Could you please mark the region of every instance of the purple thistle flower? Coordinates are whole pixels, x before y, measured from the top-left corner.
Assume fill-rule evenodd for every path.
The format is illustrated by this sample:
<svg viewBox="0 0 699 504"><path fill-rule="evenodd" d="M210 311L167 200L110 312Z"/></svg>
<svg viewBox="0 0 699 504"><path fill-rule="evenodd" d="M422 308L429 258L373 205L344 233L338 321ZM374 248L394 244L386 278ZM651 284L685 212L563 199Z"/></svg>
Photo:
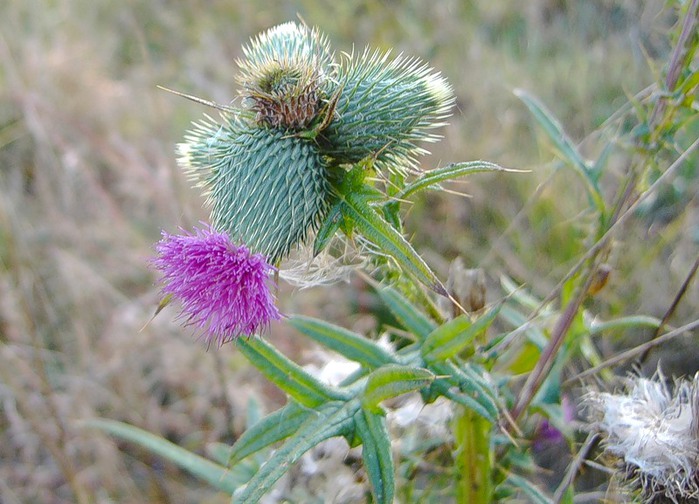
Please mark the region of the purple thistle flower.
<svg viewBox="0 0 699 504"><path fill-rule="evenodd" d="M281 318L268 284L269 276L275 269L269 265L261 254L253 254L246 247L233 244L227 235L208 226L202 229L195 228L194 234L173 235L163 232L163 237L156 246L157 256L153 261L155 268L162 272L162 293L180 300L183 307L182 314L188 322L202 329L208 344L215 340L219 346L242 335L252 335L268 325L271 320Z"/></svg>

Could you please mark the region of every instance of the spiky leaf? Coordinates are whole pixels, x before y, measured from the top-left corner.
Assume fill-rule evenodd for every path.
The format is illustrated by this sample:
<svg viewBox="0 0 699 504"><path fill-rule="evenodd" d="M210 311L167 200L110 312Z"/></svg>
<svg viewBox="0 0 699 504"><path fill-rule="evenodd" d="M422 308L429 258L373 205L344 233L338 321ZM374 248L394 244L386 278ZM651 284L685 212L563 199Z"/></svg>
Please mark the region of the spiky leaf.
<svg viewBox="0 0 699 504"><path fill-rule="evenodd" d="M439 183L452 180L475 173L490 171L509 171L494 163L483 161L470 161L472 162L452 163L444 167L425 172L395 195L395 199L399 201L407 198L417 192L435 186L439 187ZM387 206L394 202L388 202Z"/></svg>
<svg viewBox="0 0 699 504"><path fill-rule="evenodd" d="M452 363L436 363L429 366L433 371L447 378L436 380L433 386L438 392L468 407L488 420L493 422L497 419L499 412L498 404L496 399L497 391L494 385L488 381L483 369L474 370L472 364L465 364L460 367ZM450 387L457 387L461 393L451 390ZM444 392L446 391L455 393L456 397ZM465 400L463 398L470 398Z"/></svg>
<svg viewBox="0 0 699 504"><path fill-rule="evenodd" d="M370 369L394 362L396 358L376 343L360 335L338 326L314 318L301 316L295 316L289 319L290 324L302 333L319 343L339 353L348 359L353 360Z"/></svg>
<svg viewBox="0 0 699 504"><path fill-rule="evenodd" d="M388 504L393 502L395 486L394 464L392 456L390 438L384 416L362 409L355 414L355 431L362 441L362 455L365 468L370 481L373 495L376 502L382 504Z"/></svg>
<svg viewBox="0 0 699 504"><path fill-rule="evenodd" d="M272 456L268 461L264 463L254 477L243 487L238 489L232 502L238 503L257 503L281 476L288 471L289 467L300 459L303 454L321 442L332 437L349 435L355 426L353 418L360 407L358 399L344 402L336 401L327 403L318 408L298 429L295 435L287 440Z"/></svg>
<svg viewBox="0 0 699 504"><path fill-rule="evenodd" d="M420 310L396 290L390 287L383 286L376 289L379 296L386 305L390 311L407 330L421 341L436 328L435 324Z"/></svg>
<svg viewBox="0 0 699 504"><path fill-rule="evenodd" d="M318 380L292 361L286 357L270 344L259 338L238 338L235 342L237 347L253 365L271 381L301 404L312 408L330 400L347 398L345 394L339 390L326 385Z"/></svg>
<svg viewBox="0 0 699 504"><path fill-rule="evenodd" d="M438 362L446 360L452 357L467 348L477 336L487 329L500 311L501 305L497 305L475 321L472 321L469 315L462 315L444 324L432 332L426 339L422 347L422 352L426 362Z"/></svg>
<svg viewBox="0 0 699 504"><path fill-rule="evenodd" d="M314 411L303 407L292 400L282 408L266 416L247 429L236 441L229 453L228 466L232 466L252 454L288 437L296 432L299 426L304 423L313 413Z"/></svg>
<svg viewBox="0 0 699 504"><path fill-rule="evenodd" d="M355 229L371 242L376 244L384 252L392 257L401 268L408 272L425 285L440 295L446 295L446 290L440 281L425 262L408 241L379 214L368 202L371 197L370 188L364 184L359 188L351 191L346 188L340 188L341 192L338 196L343 203L342 211L346 219L352 222Z"/></svg>
<svg viewBox="0 0 699 504"><path fill-rule="evenodd" d="M431 384L435 379L435 375L427 369L417 368L411 366L391 365L386 365L372 372L368 377L366 387L362 397L362 407L377 414L382 411L379 405L382 401L389 399L411 392L419 390Z"/></svg>

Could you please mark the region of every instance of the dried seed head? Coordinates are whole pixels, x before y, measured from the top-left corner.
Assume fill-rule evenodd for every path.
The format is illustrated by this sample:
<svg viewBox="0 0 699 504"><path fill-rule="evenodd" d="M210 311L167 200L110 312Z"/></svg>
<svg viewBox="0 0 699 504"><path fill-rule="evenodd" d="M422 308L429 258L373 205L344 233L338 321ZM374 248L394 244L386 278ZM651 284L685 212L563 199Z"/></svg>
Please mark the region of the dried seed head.
<svg viewBox="0 0 699 504"><path fill-rule="evenodd" d="M699 373L690 381L678 381L672 394L659 373L656 379L633 378L629 380L627 394L590 393L586 400L593 421L591 425L603 434L606 450L624 461L624 476L634 488L640 488L646 502L695 502L699 495Z"/></svg>

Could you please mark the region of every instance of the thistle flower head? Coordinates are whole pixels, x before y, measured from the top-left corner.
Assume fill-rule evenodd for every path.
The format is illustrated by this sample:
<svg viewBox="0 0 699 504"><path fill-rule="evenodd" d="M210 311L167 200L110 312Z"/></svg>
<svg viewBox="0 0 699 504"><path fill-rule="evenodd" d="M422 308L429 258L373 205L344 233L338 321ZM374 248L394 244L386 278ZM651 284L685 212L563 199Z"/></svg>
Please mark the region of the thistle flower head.
<svg viewBox="0 0 699 504"><path fill-rule="evenodd" d="M594 427L604 435L605 450L623 460L625 471L634 487L640 488L646 502L695 502L699 495L699 373L692 380L676 382L673 394L660 375L653 380L638 378L628 380L627 394L590 393L586 401L589 407Z"/></svg>
<svg viewBox="0 0 699 504"><path fill-rule="evenodd" d="M274 270L260 254L253 254L244 246L235 246L226 235L206 227L195 230L194 234L173 235L163 232L163 237L156 246L157 256L153 261L154 266L162 273L162 292L165 296L170 295L182 303L182 314L188 322L202 330L207 343L215 342L219 346L242 335L252 335L267 327L272 320L281 318L269 288L269 276Z"/></svg>
<svg viewBox="0 0 699 504"><path fill-rule="evenodd" d="M254 112L256 124L279 128L297 130L307 128L318 116L322 108L322 102L326 97L326 88L329 81L327 74L332 58L327 41L318 31L290 22L275 27L261 34L248 45L243 48L244 59L238 61L240 71L239 80L243 87L243 103Z"/></svg>

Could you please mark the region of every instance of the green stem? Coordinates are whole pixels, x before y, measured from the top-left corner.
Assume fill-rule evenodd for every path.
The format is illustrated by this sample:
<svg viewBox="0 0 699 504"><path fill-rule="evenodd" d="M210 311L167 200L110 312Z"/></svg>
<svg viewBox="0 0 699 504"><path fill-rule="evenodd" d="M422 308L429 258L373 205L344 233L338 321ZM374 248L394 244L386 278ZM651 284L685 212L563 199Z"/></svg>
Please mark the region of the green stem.
<svg viewBox="0 0 699 504"><path fill-rule="evenodd" d="M459 411L454 420L455 450L454 454L455 464L456 490L456 502L466 504L490 504L493 499L494 488L492 479L493 457L490 440L491 424L487 421L469 409L459 407Z"/></svg>

